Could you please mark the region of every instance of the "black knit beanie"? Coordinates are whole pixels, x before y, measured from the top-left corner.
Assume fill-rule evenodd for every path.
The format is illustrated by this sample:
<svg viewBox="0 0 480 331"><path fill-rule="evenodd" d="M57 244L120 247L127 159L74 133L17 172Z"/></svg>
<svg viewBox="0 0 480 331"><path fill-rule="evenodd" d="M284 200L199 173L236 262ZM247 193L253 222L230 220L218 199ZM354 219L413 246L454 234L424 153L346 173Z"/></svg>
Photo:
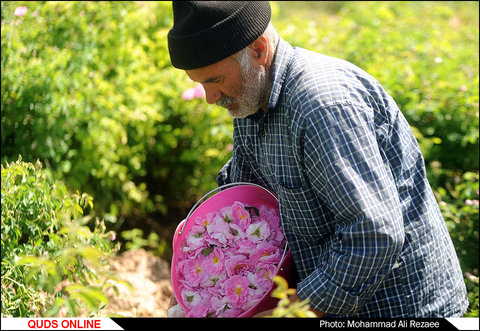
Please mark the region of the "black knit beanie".
<svg viewBox="0 0 480 331"><path fill-rule="evenodd" d="M216 63L232 55L246 47L259 37L266 30L271 17L271 9L268 1L172 1L174 24L168 34L168 45L172 65L177 68L187 70L196 69Z"/></svg>

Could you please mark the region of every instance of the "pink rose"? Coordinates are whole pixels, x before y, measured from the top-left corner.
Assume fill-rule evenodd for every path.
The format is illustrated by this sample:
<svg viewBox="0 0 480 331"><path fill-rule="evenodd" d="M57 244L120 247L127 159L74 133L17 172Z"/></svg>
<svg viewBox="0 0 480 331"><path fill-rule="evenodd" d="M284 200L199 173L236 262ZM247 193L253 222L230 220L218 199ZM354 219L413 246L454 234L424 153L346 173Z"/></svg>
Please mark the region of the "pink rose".
<svg viewBox="0 0 480 331"><path fill-rule="evenodd" d="M236 275L242 274L250 269L250 263L246 256L239 254L241 255L236 255L229 258L226 262L226 269L228 277L230 277Z"/></svg>
<svg viewBox="0 0 480 331"><path fill-rule="evenodd" d="M270 229L268 223L265 221L261 221L257 223L253 223L249 225L246 231L247 238L251 240L252 242L257 243L266 239L270 236Z"/></svg>
<svg viewBox="0 0 480 331"><path fill-rule="evenodd" d="M251 255L251 260L254 265L261 263L278 263L281 257L282 253L277 246L273 245L268 242L263 242L258 245L256 249Z"/></svg>
<svg viewBox="0 0 480 331"><path fill-rule="evenodd" d="M25 15L27 11L27 7L23 6L19 6L21 7L17 7L14 12L14 16L21 17L19 16L23 16Z"/></svg>
<svg viewBox="0 0 480 331"><path fill-rule="evenodd" d="M194 89L194 97L199 98L203 98L205 95L205 91L202 85L201 84L197 84Z"/></svg>
<svg viewBox="0 0 480 331"><path fill-rule="evenodd" d="M234 223L238 225L242 230L245 230L250 224L251 220L249 212L246 210L243 204L239 202L235 202L231 207L231 211Z"/></svg>
<svg viewBox="0 0 480 331"><path fill-rule="evenodd" d="M239 275L236 275L226 280L224 284L225 286L225 292L228 299L233 308L239 308L247 302L249 291L249 287L250 283L247 277Z"/></svg>
<svg viewBox="0 0 480 331"><path fill-rule="evenodd" d="M200 256L200 258L192 259L187 260L183 267L183 275L185 276L185 280L192 286L195 287L208 278L208 275L206 267L203 262L203 260Z"/></svg>
<svg viewBox="0 0 480 331"><path fill-rule="evenodd" d="M193 88L188 88L190 89L185 90L182 94L181 98L185 100L192 100L194 97L195 92Z"/></svg>
<svg viewBox="0 0 480 331"><path fill-rule="evenodd" d="M263 264L258 268L256 269L255 276L255 283L256 283L258 287L262 288L263 293L264 292L270 288L273 282L273 278L277 271L277 267L275 265L271 264Z"/></svg>
<svg viewBox="0 0 480 331"><path fill-rule="evenodd" d="M205 226L203 227L208 227L211 223L216 215L216 213L212 212L207 214L203 217L197 217L195 220L195 224Z"/></svg>
<svg viewBox="0 0 480 331"><path fill-rule="evenodd" d="M214 314L214 311L210 304L210 302L211 294L206 291L201 291L200 294L201 299L200 300L190 311L186 313L187 318L188 317L206 317L211 314Z"/></svg>
<svg viewBox="0 0 480 331"><path fill-rule="evenodd" d="M205 96L205 92L203 87L200 83L193 88L190 88L186 90L182 93L182 99L187 100L191 100L195 98L202 98Z"/></svg>
<svg viewBox="0 0 480 331"><path fill-rule="evenodd" d="M205 232L206 232L204 227L196 225L192 227L191 231L188 236L187 240L187 244L183 249L185 252L195 250L201 247L204 247L206 244L204 236Z"/></svg>
<svg viewBox="0 0 480 331"><path fill-rule="evenodd" d="M193 309L202 299L200 293L188 287L184 287L182 291L181 292L182 299L184 304L186 305L188 309Z"/></svg>
<svg viewBox="0 0 480 331"><path fill-rule="evenodd" d="M206 257L205 255L204 261L204 265L206 269L206 272L210 275L214 275L219 274L224 270L225 264L225 257L223 252L221 248L215 247ZM207 251L210 249L206 249Z"/></svg>

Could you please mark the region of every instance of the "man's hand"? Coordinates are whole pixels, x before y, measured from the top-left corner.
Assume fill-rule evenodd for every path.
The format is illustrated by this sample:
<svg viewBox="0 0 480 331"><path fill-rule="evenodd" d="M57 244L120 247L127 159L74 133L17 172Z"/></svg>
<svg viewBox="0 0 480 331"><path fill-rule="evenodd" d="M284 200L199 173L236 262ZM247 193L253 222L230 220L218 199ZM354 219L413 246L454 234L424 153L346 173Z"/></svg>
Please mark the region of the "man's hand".
<svg viewBox="0 0 480 331"><path fill-rule="evenodd" d="M169 305L169 307L167 313L167 317L186 317L185 313L182 308L178 303L174 295L171 299Z"/></svg>

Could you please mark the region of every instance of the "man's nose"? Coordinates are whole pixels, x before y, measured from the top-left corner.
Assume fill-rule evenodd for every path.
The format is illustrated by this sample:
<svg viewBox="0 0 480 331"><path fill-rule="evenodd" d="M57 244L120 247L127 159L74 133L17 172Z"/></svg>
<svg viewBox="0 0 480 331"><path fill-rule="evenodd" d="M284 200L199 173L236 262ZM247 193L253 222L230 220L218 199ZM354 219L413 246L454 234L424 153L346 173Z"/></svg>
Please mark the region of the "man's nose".
<svg viewBox="0 0 480 331"><path fill-rule="evenodd" d="M210 104L214 104L222 97L222 93L220 90L211 88L207 88L204 86L206 98L206 101Z"/></svg>

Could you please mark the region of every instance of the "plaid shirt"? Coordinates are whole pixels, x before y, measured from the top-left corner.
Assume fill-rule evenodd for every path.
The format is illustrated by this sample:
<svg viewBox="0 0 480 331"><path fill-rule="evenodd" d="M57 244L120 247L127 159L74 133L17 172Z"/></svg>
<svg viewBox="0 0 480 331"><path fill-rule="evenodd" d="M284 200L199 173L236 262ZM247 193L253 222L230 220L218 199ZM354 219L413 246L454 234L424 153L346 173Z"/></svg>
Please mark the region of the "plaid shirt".
<svg viewBox="0 0 480 331"><path fill-rule="evenodd" d="M234 154L217 176L218 185L234 182L254 182L274 191L279 196L282 224L299 276L297 291L301 298L309 298L311 307L335 316L380 317L411 317L462 316L468 305L466 290L458 260L444 221L426 177L423 157L409 125L393 100L371 76L348 62L290 46L286 41L280 39L273 65L272 86L267 112L260 111L246 118L234 120Z"/></svg>

